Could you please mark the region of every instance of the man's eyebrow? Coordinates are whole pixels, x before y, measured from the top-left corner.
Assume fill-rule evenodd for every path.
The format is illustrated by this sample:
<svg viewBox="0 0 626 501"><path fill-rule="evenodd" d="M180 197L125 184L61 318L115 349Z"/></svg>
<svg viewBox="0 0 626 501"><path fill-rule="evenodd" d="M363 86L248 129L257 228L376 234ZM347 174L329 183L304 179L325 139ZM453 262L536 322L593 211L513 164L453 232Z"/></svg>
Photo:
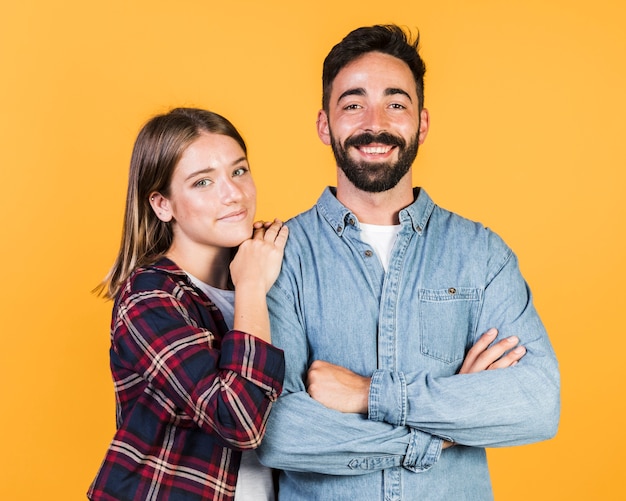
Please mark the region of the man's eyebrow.
<svg viewBox="0 0 626 501"><path fill-rule="evenodd" d="M359 96L363 96L367 93L364 88L353 88L347 90L340 95L337 101L338 103L345 97L354 95ZM386 88L384 94L386 96L390 96L398 94L402 95L408 98L412 102L411 96L404 90L400 88Z"/></svg>
<svg viewBox="0 0 626 501"><path fill-rule="evenodd" d="M354 95L359 96L364 96L366 93L364 88L351 88L353 89L349 89L344 92L338 97L337 102L341 101L345 97Z"/></svg>
<svg viewBox="0 0 626 501"><path fill-rule="evenodd" d="M396 94L400 94L405 96L412 102L411 96L407 92L402 89L398 88L387 88L384 94L387 96L395 95Z"/></svg>

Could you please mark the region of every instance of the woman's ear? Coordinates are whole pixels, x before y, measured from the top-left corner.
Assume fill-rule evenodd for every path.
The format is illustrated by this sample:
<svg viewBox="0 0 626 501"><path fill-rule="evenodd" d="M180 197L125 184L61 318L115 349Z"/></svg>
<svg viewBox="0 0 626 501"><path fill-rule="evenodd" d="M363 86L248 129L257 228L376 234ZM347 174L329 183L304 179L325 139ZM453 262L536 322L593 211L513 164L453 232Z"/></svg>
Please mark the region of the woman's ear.
<svg viewBox="0 0 626 501"><path fill-rule="evenodd" d="M154 192L150 194L149 202L155 214L161 221L165 222L169 222L173 219L173 215L170 202L168 199L158 192Z"/></svg>

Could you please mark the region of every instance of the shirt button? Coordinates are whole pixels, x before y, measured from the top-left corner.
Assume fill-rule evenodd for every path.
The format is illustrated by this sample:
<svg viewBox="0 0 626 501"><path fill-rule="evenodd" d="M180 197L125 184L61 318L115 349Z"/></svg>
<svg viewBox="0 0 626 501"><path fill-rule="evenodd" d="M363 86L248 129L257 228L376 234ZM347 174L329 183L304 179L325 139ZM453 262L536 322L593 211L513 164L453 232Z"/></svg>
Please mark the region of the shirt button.
<svg viewBox="0 0 626 501"><path fill-rule="evenodd" d="M337 226L336 230L337 232L341 232L342 230L342 226L340 225L338 226Z"/></svg>
<svg viewBox="0 0 626 501"><path fill-rule="evenodd" d="M457 292L455 288L449 288L448 291L448 293L452 295L456 294L456 292Z"/></svg>
<svg viewBox="0 0 626 501"><path fill-rule="evenodd" d="M366 257L371 257L373 254L371 250L366 250L364 253Z"/></svg>
<svg viewBox="0 0 626 501"><path fill-rule="evenodd" d="M349 217L348 223L352 226L356 225L355 224L355 219L351 217L350 219Z"/></svg>

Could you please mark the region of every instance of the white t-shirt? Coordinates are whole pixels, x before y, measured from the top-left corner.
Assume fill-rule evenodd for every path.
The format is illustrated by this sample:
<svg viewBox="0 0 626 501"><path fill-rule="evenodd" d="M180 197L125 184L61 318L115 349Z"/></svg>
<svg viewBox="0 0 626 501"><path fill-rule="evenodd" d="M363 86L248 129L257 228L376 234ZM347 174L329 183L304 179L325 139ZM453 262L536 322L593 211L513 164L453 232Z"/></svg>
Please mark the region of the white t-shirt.
<svg viewBox="0 0 626 501"><path fill-rule="evenodd" d="M235 501L271 501L275 499L274 488L271 469L264 466L260 463L254 451L243 451L235 492ZM221 312L229 329L233 329L234 319L234 307L235 291L218 289L207 284L187 273L193 283L207 295L215 304Z"/></svg>
<svg viewBox="0 0 626 501"><path fill-rule="evenodd" d="M387 270L393 246L400 231L402 225L376 225L360 223L361 235L362 240L372 246L378 256L385 271Z"/></svg>

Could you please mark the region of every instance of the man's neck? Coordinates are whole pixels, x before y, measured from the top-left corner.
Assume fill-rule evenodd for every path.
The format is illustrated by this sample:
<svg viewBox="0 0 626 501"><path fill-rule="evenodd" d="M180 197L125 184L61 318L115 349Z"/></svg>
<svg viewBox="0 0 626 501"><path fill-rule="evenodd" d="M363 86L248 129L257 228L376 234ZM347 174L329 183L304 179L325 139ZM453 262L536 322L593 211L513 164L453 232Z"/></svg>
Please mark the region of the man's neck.
<svg viewBox="0 0 626 501"><path fill-rule="evenodd" d="M394 187L384 192L376 193L365 192L357 188L343 176L338 176L337 189L337 199L354 213L360 222L368 224L381 225L392 225L399 224L399 212L411 204L414 200L410 172Z"/></svg>

